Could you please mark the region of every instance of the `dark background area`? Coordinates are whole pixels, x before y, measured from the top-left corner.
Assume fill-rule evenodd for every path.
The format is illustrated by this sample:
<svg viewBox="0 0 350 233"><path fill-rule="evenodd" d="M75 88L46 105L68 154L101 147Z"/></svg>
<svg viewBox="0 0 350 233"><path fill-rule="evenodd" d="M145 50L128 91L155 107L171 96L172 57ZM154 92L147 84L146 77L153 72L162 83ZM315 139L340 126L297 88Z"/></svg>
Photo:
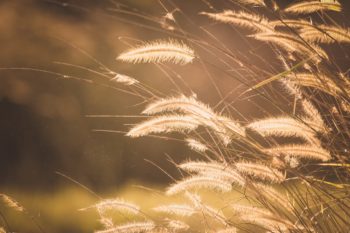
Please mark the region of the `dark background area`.
<svg viewBox="0 0 350 233"><path fill-rule="evenodd" d="M93 84L75 80L64 80L48 73L24 70L0 70L0 187L12 186L33 190L54 190L68 181L54 173L59 171L98 191L114 187L130 179L157 182L169 182L168 177L144 159L152 160L167 171L174 167L167 160L167 154L177 161L187 158L190 152L180 143L149 138L131 139L119 134L93 132L92 129L106 129L126 131L131 125L141 120L132 118L89 118L85 115L95 114L130 115L138 114L142 109L141 100L100 85L106 82L92 73L53 63L59 61L99 69L92 61L72 45L76 45L116 71L133 76L138 79L170 94L175 93L174 88L168 80L164 80L163 74L150 65L133 66L116 62L114 57L128 47L117 38L121 36L148 40L158 38L166 38L170 36L120 21L117 14L110 9L117 7L110 1L68 1L64 1L22 0L1 0L0 5L0 67L30 67L67 74L73 74L81 78L94 80ZM202 78L202 71L198 68L182 68L178 71L188 75L188 83L198 94L202 101L214 104L220 100L212 91L207 79ZM121 5L125 4L143 10L148 13L160 16L166 13L157 1L118 1ZM183 12L189 15L202 10L208 10L201 1L177 1ZM217 82L223 92L232 90L238 85L223 77ZM253 117L257 112L251 112L254 107L238 102L241 112ZM349 2L344 0L343 16L338 16L338 21L348 24L345 14L349 12ZM224 40L231 41L231 36L221 32ZM287 4L293 1L277 1ZM226 3L217 2L224 8ZM133 18L122 17L137 22ZM238 48L242 44L232 44Z"/></svg>

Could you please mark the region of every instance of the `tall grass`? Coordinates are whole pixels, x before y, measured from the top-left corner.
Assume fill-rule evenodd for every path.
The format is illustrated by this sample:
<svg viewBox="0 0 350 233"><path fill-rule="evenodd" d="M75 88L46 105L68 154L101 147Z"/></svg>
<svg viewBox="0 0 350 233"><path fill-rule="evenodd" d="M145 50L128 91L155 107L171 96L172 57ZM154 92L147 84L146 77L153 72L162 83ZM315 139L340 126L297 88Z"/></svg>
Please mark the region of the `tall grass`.
<svg viewBox="0 0 350 233"><path fill-rule="evenodd" d="M334 46L349 46L350 31L334 21L328 12L341 13L341 3L336 1L306 1L294 3L284 8L274 1L250 0L228 1L223 10L206 1L209 10L197 13L216 24L226 24L229 33L232 27L260 46L267 47L276 58L271 59L264 54L252 54L262 65L251 64L244 51L231 51L228 44L221 42L219 37L200 27L196 28L202 35L183 30L178 21L187 15L168 12L166 20L160 22L159 29L175 38L150 41L134 46L118 56L117 60L130 63L152 63L162 70L169 69L176 72L176 65L201 66L205 75L207 67L219 68L221 72L239 80L247 90L239 95L255 94L279 111L265 111L265 116L259 120L241 116L222 96L221 108L203 103L194 93L179 93L175 95L165 96L137 79L110 72L110 80L132 88L127 90L137 96L141 96L148 103L141 114L148 116L146 120L131 127L125 135L134 138L144 136L176 138L180 140L203 159L197 160L189 159L176 165L183 177L167 187L164 195L183 195L183 202L157 206L152 211L166 215L151 215L134 204L118 199L106 199L91 207L96 209L102 223L98 233L117 232L135 233L141 232L349 232L350 213L349 188L349 135L350 84L347 71L337 66L337 55L330 52ZM214 197L222 201L223 193L229 193L235 190L243 194L245 204L227 199L221 208L210 206L200 195L202 190L214 191ZM115 223L110 210L129 216L130 221L123 223ZM206 58L213 55L217 57L215 65ZM234 76L226 70L240 68ZM281 106L287 100L291 106L289 110ZM272 70L271 62L278 62ZM204 226L198 228L198 221ZM148 17L138 12L138 16Z"/></svg>
<svg viewBox="0 0 350 233"><path fill-rule="evenodd" d="M181 16L171 15L172 27L163 29L173 32L175 38L163 40L149 41L133 48L118 56L118 60L134 63L153 63L159 67L168 67L167 63L212 66L202 51L218 56L219 67L223 72L234 64L239 64L245 72L237 73L240 78L249 73L256 77L270 72L270 77L265 80L260 79L254 84L245 78L240 80L248 91L241 95L253 92L280 110L279 114L266 111L266 118L238 121L240 116L226 110L232 107L222 99L223 105L227 109L218 110L204 103L194 95L161 96L140 82L138 88L145 93L152 93L152 97L145 100L149 103L142 113L150 117L133 126L126 135L130 137L151 136L168 133L170 137L182 138L192 151L202 156L201 160L188 160L176 166L185 178L176 181L167 188L164 195L183 195L184 203L171 203L155 207L153 211L167 213L166 217L159 215L151 217L146 214L134 212L137 208L132 205L133 214L140 215L128 223L117 224L101 209L101 205L121 212L131 204L115 205L115 201L106 200L96 205L105 229L96 232L248 232L349 232L350 210L348 197L349 125L348 116L350 87L346 71L336 65L335 55L328 52L330 45L348 46L350 35L349 30L338 25L327 12L341 12L341 4L336 1L312 1L298 2L283 8L273 1L245 1L241 0L222 10L217 9L208 3L210 10L198 13L216 23L228 24L227 29L241 27L249 40L258 40L262 47L266 43L279 64L273 73L249 63L242 55L228 49L229 45L220 42L220 38L205 30L201 30L208 40L202 39L190 32L184 32L177 21ZM218 199L225 193L235 190L244 193L247 205L226 200L225 205L217 209L205 203L200 196L199 190L212 190ZM290 110L281 110L280 95L293 104ZM277 79L283 88L278 90L269 88ZM202 222L206 227L200 229L192 222ZM269 61L262 54L257 56L267 65Z"/></svg>

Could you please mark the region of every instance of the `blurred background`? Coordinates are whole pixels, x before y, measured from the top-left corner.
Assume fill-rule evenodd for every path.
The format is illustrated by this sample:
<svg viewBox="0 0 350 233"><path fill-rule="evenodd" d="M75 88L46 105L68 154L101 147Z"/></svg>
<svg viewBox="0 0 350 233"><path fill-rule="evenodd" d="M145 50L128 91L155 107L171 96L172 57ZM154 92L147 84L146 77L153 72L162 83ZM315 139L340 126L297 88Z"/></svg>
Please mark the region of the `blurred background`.
<svg viewBox="0 0 350 233"><path fill-rule="evenodd" d="M180 142L150 138L132 139L126 137L121 133L111 133L95 132L95 128L125 132L134 123L139 122L143 118L114 118L86 117L90 115L138 115L144 107L143 100L117 90L125 87L112 84L98 75L70 65L86 67L102 72L102 64L117 72L129 75L161 91L166 95L174 95L179 92L160 70L151 65L137 65L123 64L115 60L117 55L139 40L148 40L173 37L170 30L171 23L167 21L165 8L171 11L178 7L184 15L192 15L203 10L210 11L210 6L203 1L177 1L177 6L153 0L98 1L0 0L0 67L17 69L0 69L0 192L12 195L27 207L33 216L43 223L48 232L90 232L98 225L92 213L88 213L92 221L86 223L87 215L76 210L92 204L97 199L91 193L57 172L64 174L104 196L122 195L136 199L136 190L143 195L145 191L130 184L149 184L156 189L172 180L153 164L153 162L174 176L178 175L169 159L180 161L194 155ZM177 67L176 71L185 78L186 82L202 101L214 105L223 97L214 91L209 78L203 76L203 70L199 65L189 67ZM247 89L237 81L213 70L208 70L212 75L218 77L215 81L222 93L232 92L226 101L234 102L234 106L243 114L253 119L263 113L254 105L248 106L246 101L238 99L238 94ZM225 25L211 28L232 50L240 50L246 45L239 34L232 37L232 31L226 32ZM16 232L38 232L28 216L20 217L11 211L7 216ZM265 52L269 47L250 45L251 50L244 50L245 53ZM140 10L144 14L155 16L153 23L136 16ZM211 27L207 20L199 17L200 26ZM216 7L223 8L228 5L224 1L218 1ZM74 76L79 79L64 79L62 75ZM187 21L183 27L194 28ZM282 6L292 1L281 1ZM1 211L9 211L4 207L0 206ZM189 94L185 87L180 89ZM99 61L95 63L90 56ZM275 72L271 66L268 71ZM349 8L345 5L345 13Z"/></svg>

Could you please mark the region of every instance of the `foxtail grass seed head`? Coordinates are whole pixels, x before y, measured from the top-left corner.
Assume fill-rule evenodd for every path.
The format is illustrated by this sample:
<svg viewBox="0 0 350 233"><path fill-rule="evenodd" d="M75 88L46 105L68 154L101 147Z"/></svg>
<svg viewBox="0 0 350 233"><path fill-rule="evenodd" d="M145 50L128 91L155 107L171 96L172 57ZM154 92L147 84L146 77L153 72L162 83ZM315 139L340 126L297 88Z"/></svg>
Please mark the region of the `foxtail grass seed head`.
<svg viewBox="0 0 350 233"><path fill-rule="evenodd" d="M125 200L119 199L105 199L92 206L94 208L95 208L101 213L105 212L109 210L119 211L122 212L136 215L137 214L138 214L140 210L138 206L132 203L124 201ZM90 207L86 208L80 210L84 210L90 208L92 207Z"/></svg>
<svg viewBox="0 0 350 233"><path fill-rule="evenodd" d="M115 81L115 82L130 86L131 85L133 85L139 83L139 81L129 76L121 74L116 74L115 77L110 79L110 81Z"/></svg>
<svg viewBox="0 0 350 233"><path fill-rule="evenodd" d="M129 50L119 55L117 59L125 62L134 63L156 63L171 62L171 63L184 65L192 62L195 57L194 51L188 46L182 42L179 42L175 40L171 39L172 40L159 40L148 42L142 45L135 48Z"/></svg>
<svg viewBox="0 0 350 233"><path fill-rule="evenodd" d="M23 206L11 197L5 194L0 194L0 197L3 203L7 206L13 209L14 210L21 212L23 212L25 210Z"/></svg>
<svg viewBox="0 0 350 233"><path fill-rule="evenodd" d="M197 120L190 116L180 115L165 115L163 116L155 117L151 119L138 124L132 128L126 135L130 137L137 137L146 136L153 133L159 133L182 132L186 132L194 130L198 127L199 123Z"/></svg>
<svg viewBox="0 0 350 233"><path fill-rule="evenodd" d="M184 140L186 141L188 146L193 150L199 152L204 152L208 150L208 147L206 145L199 141L195 139L191 138L188 138Z"/></svg>
<svg viewBox="0 0 350 233"><path fill-rule="evenodd" d="M272 31L274 30L267 19L259 15L255 14L248 13L243 11L236 12L227 10L221 13L215 13L201 12L200 14L208 17L216 21L229 24L237 25L242 27L247 28L256 32L265 32Z"/></svg>
<svg viewBox="0 0 350 233"><path fill-rule="evenodd" d="M191 207L191 206L183 204L171 204L169 205L163 205L153 208L154 211L171 215L181 216L185 217L189 217L196 213L196 210Z"/></svg>
<svg viewBox="0 0 350 233"><path fill-rule="evenodd" d="M194 177L187 178L172 185L167 189L166 194L168 195L172 195L176 194L190 190L205 189L217 191L222 192L227 192L231 191L232 187L231 183L226 182L209 177L201 176L192 176Z"/></svg>
<svg viewBox="0 0 350 233"><path fill-rule="evenodd" d="M324 1L313 0L309 1L304 1L293 4L284 9L285 12L295 14L307 14L319 11L333 11L340 12L342 9L341 4L337 1Z"/></svg>
<svg viewBox="0 0 350 233"><path fill-rule="evenodd" d="M185 231L189 229L190 227L189 225L182 221L176 220L169 220L167 226L168 224L168 228L172 229L174 231Z"/></svg>
<svg viewBox="0 0 350 233"><path fill-rule="evenodd" d="M280 171L276 169L272 168L269 167L263 164L254 163L250 162L243 162L245 161L234 163L237 170L243 174L245 174L261 180L264 180L273 183L280 183L284 181L285 179L285 175Z"/></svg>
<svg viewBox="0 0 350 233"><path fill-rule="evenodd" d="M104 230L97 231L94 233L139 233L148 232L152 230L156 227L154 223L150 221L147 221L143 222L134 222L121 225Z"/></svg>

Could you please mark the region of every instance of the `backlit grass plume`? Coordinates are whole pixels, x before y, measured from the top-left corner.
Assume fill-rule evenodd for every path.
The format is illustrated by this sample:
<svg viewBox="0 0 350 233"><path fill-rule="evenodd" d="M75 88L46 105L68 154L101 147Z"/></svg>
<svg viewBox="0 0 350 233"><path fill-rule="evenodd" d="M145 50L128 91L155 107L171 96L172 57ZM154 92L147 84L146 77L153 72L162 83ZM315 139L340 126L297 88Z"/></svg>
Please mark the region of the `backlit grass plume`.
<svg viewBox="0 0 350 233"><path fill-rule="evenodd" d="M267 19L259 15L257 15L241 11L237 12L229 11L225 11L221 13L212 13L202 12L201 15L203 15L207 16L212 19L219 22L237 25L246 28L248 28L254 31L261 32L272 31L273 29Z"/></svg>
<svg viewBox="0 0 350 233"><path fill-rule="evenodd" d="M190 116L180 115L166 115L164 116L159 116L143 122L133 127L127 134L127 136L134 137L139 137L148 135L154 133L159 133L180 132L189 131L193 130L197 128L199 124L197 120Z"/></svg>
<svg viewBox="0 0 350 233"><path fill-rule="evenodd" d="M121 74L116 74L114 78L110 79L110 81L114 81L122 84L129 85L133 85L139 83L139 81L129 76Z"/></svg>
<svg viewBox="0 0 350 233"><path fill-rule="evenodd" d="M135 48L129 50L119 55L117 59L125 62L136 63L154 63L171 62L177 64L187 64L192 62L195 57L193 50L182 42L178 42L174 40L159 40L148 42Z"/></svg>
<svg viewBox="0 0 350 233"><path fill-rule="evenodd" d="M114 233L118 232L125 233L136 233L149 232L155 228L155 224L153 222L149 221L145 222L137 222L129 223L122 225L121 225L104 230L97 231L94 233Z"/></svg>
<svg viewBox="0 0 350 233"><path fill-rule="evenodd" d="M172 195L177 194L181 192L186 192L187 190L191 190L206 189L213 190L221 192L227 192L231 191L232 188L231 183L216 179L211 177L201 176L194 176L180 181L173 185L168 188L166 192L167 195Z"/></svg>
<svg viewBox="0 0 350 233"><path fill-rule="evenodd" d="M316 27L305 27L300 30L300 33L301 37L308 41L313 42L317 42L329 44L334 43L350 43L350 32L349 28L342 28L334 26L324 25L319 25Z"/></svg>
<svg viewBox="0 0 350 233"><path fill-rule="evenodd" d="M312 13L318 11L328 11L326 10L332 11L336 11L338 12L342 10L340 3L335 0L336 1L321 1L315 0L313 1L305 1L298 3L293 4L286 8L284 11L289 13L300 14L305 14Z"/></svg>
<svg viewBox="0 0 350 233"><path fill-rule="evenodd" d="M295 232L349 232L350 212L349 186L350 94L349 68L345 64L336 65L338 57L329 52L333 42L350 43L349 31L345 26L340 28L326 11L340 12L342 8L339 2L330 0L294 2L281 11L277 1L250 0L226 1L222 7L217 7L218 1L204 1L199 14L208 17L214 24L195 14L178 21L178 17L184 16L182 5L172 12L167 12L162 23L172 22L172 31L163 26L158 30L180 39L148 41L119 55L117 60L133 63L155 63L177 90L165 90L169 95L135 79L118 74L110 80L132 86L133 94L147 104L141 114L146 120L135 123L125 135L133 138L158 134L169 134L162 139L173 139L184 144L188 158L181 160L177 157L169 159L177 170L166 173L172 180L171 184L164 188L166 203L157 203L149 216L136 205L117 199L105 199L94 205L98 212L104 230L96 233L119 232L217 232L221 233L260 232L288 233ZM116 224L108 213L109 209L127 214L131 221ZM187 75L178 67L168 66L165 62L194 65L194 72ZM197 93L187 80L196 78L207 88L204 94ZM229 24L234 32L217 33L217 23ZM200 96L212 97L214 92L219 96L215 104L208 104L201 100ZM187 26L197 30L185 31ZM307 19L298 15L310 14ZM205 83L207 75L211 82ZM207 193L212 198L206 201ZM142 14L141 18L151 19ZM222 88L230 93L222 93Z"/></svg>
<svg viewBox="0 0 350 233"><path fill-rule="evenodd" d="M309 160L314 160L327 161L331 159L331 157L330 152L318 146L306 145L285 145L283 146L279 146L266 149L266 152L269 153L279 155L288 155L293 157L306 159Z"/></svg>

